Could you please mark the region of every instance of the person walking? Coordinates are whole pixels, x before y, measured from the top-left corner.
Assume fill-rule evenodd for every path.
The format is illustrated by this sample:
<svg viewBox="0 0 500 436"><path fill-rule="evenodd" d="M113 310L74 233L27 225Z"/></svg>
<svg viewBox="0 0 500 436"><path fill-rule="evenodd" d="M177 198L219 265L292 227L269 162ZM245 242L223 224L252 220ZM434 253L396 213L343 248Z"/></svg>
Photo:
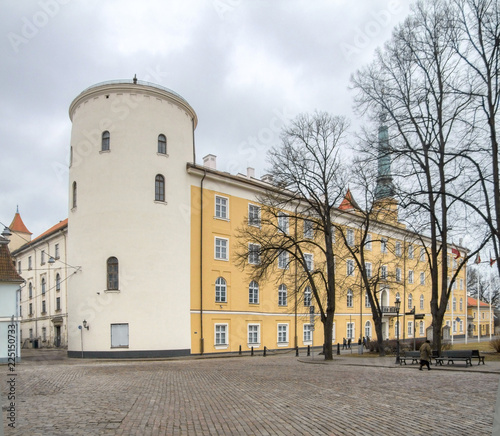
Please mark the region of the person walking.
<svg viewBox="0 0 500 436"><path fill-rule="evenodd" d="M420 352L420 365L419 370L422 370L423 365L427 366L427 370L431 370L430 366L430 362L432 354L432 351L429 340L426 340L421 346L419 350Z"/></svg>
<svg viewBox="0 0 500 436"><path fill-rule="evenodd" d="M342 348L343 350L347 348L346 347L347 343L345 338L343 338L343 347Z"/></svg>

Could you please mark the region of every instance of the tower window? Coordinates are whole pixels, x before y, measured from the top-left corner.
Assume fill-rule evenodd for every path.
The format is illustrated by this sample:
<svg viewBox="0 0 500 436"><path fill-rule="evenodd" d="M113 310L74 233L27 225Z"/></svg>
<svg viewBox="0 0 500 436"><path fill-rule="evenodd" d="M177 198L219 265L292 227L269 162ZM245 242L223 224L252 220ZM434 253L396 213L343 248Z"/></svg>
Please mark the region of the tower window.
<svg viewBox="0 0 500 436"><path fill-rule="evenodd" d="M162 154L166 154L167 152L167 140L165 135L161 134L158 137L158 153Z"/></svg>
<svg viewBox="0 0 500 436"><path fill-rule="evenodd" d="M119 279L118 275L119 269L118 259L115 257L110 257L107 261L107 290L119 290Z"/></svg>
<svg viewBox="0 0 500 436"><path fill-rule="evenodd" d="M77 206L77 183L75 182L73 182L72 189L72 208L76 208Z"/></svg>
<svg viewBox="0 0 500 436"><path fill-rule="evenodd" d="M109 131L104 131L102 134L102 140L101 147L101 151L109 151L110 149L110 135Z"/></svg>
<svg viewBox="0 0 500 436"><path fill-rule="evenodd" d="M159 201L164 202L165 200L165 180L163 176L159 174L158 174L155 179L155 201Z"/></svg>

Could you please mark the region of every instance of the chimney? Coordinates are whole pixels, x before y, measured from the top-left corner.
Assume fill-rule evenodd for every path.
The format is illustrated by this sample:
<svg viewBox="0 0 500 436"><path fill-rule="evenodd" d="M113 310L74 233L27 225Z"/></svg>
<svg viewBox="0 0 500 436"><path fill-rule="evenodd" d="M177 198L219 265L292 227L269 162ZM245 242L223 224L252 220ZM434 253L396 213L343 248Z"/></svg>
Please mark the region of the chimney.
<svg viewBox="0 0 500 436"><path fill-rule="evenodd" d="M204 166L215 170L216 168L216 156L212 154L207 154L203 159L203 164Z"/></svg>
<svg viewBox="0 0 500 436"><path fill-rule="evenodd" d="M251 167L247 167L247 177L250 178L255 178L255 169Z"/></svg>

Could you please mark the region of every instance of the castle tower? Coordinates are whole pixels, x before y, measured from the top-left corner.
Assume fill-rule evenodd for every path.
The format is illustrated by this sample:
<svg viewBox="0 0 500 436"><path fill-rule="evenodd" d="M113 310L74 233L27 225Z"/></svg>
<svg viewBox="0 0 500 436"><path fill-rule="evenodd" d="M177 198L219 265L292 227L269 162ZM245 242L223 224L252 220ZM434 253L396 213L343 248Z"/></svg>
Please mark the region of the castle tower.
<svg viewBox="0 0 500 436"><path fill-rule="evenodd" d="M10 237L10 250L14 251L24 245L31 241L32 233L28 230L23 221L21 217L19 211L18 207L12 222L9 227L9 228L12 233Z"/></svg>
<svg viewBox="0 0 500 436"><path fill-rule="evenodd" d="M181 96L163 87L134 79L100 83L90 87L77 96L70 105L69 114L72 124L69 184L68 263L79 269L68 281L68 355L72 357L150 357L189 354L191 345L190 326L190 224L185 212L190 204L190 186L186 169L186 162L194 162L194 131L198 119L192 107Z"/></svg>

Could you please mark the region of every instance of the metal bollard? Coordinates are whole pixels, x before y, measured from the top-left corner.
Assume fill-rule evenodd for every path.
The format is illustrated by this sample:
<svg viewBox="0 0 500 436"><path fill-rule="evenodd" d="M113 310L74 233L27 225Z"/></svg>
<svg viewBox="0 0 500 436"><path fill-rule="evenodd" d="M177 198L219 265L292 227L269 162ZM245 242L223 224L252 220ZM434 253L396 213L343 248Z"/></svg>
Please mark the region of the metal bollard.
<svg viewBox="0 0 500 436"><path fill-rule="evenodd" d="M310 356L310 345L308 345L307 350L307 356Z"/></svg>
<svg viewBox="0 0 500 436"><path fill-rule="evenodd" d="M337 346L337 355L340 355L340 343L338 343Z"/></svg>
<svg viewBox="0 0 500 436"><path fill-rule="evenodd" d="M295 353L296 357L299 357L299 347L297 346L295 347L296 355Z"/></svg>
<svg viewBox="0 0 500 436"><path fill-rule="evenodd" d="M267 351L267 347L265 346L264 345L263 357L266 357Z"/></svg>
<svg viewBox="0 0 500 436"><path fill-rule="evenodd" d="M254 356L254 348L252 345L251 350L251 356Z"/></svg>
<svg viewBox="0 0 500 436"><path fill-rule="evenodd" d="M239 355L243 354L242 353L242 348L240 344L239 349Z"/></svg>

